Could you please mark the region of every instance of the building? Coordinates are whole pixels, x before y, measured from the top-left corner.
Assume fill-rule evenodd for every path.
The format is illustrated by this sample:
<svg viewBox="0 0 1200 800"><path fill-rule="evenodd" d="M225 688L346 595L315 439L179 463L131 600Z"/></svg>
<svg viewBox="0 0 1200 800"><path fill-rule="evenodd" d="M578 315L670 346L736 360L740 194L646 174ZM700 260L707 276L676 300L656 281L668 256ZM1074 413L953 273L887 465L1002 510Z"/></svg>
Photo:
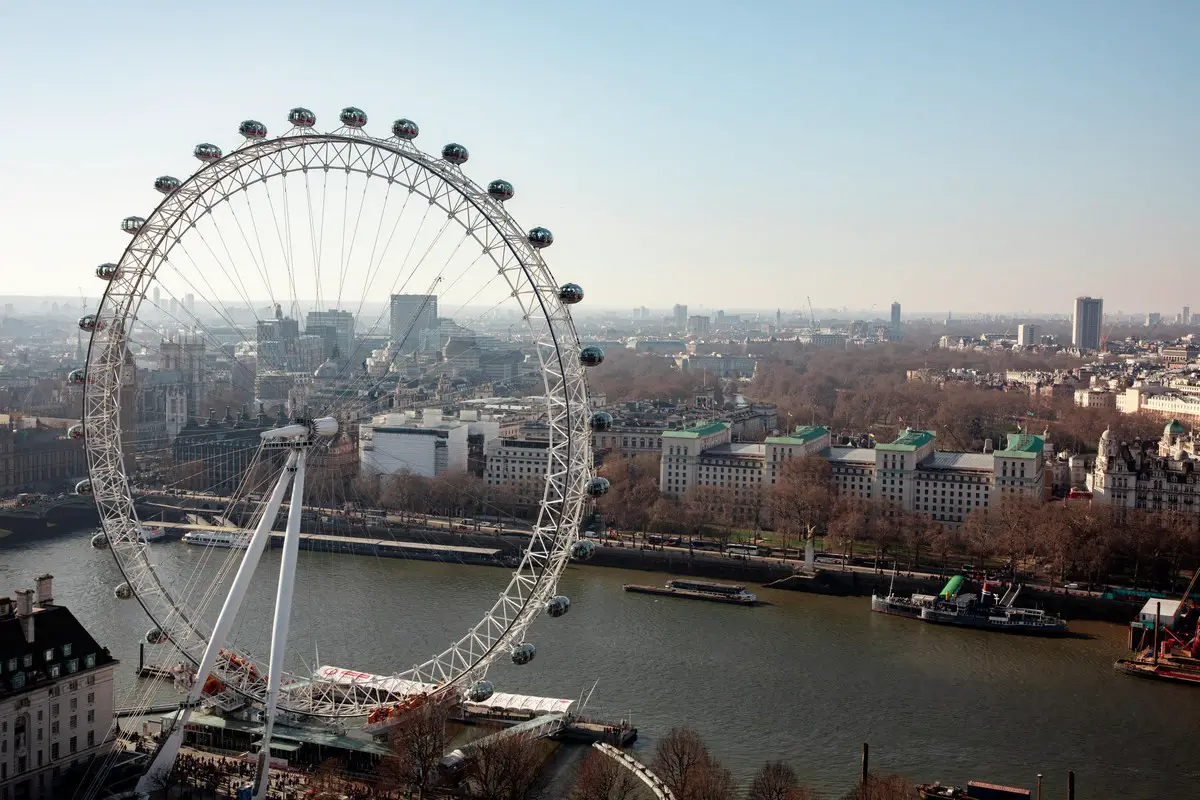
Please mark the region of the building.
<svg viewBox="0 0 1200 800"><path fill-rule="evenodd" d="M208 418L203 421L194 419L179 431L171 446L176 486L198 490L210 490L220 494L232 494L240 484L245 473L249 470L261 443L260 433L274 427L290 423L290 419L283 416L270 420L261 409L257 417L251 418L244 407L236 419L227 406L223 419L216 419L215 411L210 410Z"/></svg>
<svg viewBox="0 0 1200 800"><path fill-rule="evenodd" d="M892 332L898 332L901 327L901 304L898 302L892 302L891 307L890 328Z"/></svg>
<svg viewBox="0 0 1200 800"><path fill-rule="evenodd" d="M1165 363L1170 366L1183 366L1196 360L1200 355L1200 347L1192 344L1177 344L1175 345L1168 345L1162 348L1161 354Z"/></svg>
<svg viewBox="0 0 1200 800"><path fill-rule="evenodd" d="M753 377L757 368L758 359L747 356L726 356L717 354L707 355L677 355L675 359L676 366L684 371L701 372L718 378Z"/></svg>
<svg viewBox="0 0 1200 800"><path fill-rule="evenodd" d="M35 421L32 426L24 426L20 420L6 421L0 426L0 498L26 491L46 491L68 487L88 473L83 441L65 437L65 429L48 427Z"/></svg>
<svg viewBox="0 0 1200 800"><path fill-rule="evenodd" d="M436 295L421 295L399 294L390 297L390 330L392 342L396 342L401 353L413 353L420 347L420 332L438 328L438 308ZM439 347L445 342L438 342L434 347Z"/></svg>
<svg viewBox="0 0 1200 800"><path fill-rule="evenodd" d="M707 316L694 315L687 318L687 331L689 334L706 335L710 332L710 318Z"/></svg>
<svg viewBox="0 0 1200 800"><path fill-rule="evenodd" d="M1032 347L1039 344L1039 329L1037 325L1028 323L1023 323L1018 325L1018 346L1023 347Z"/></svg>
<svg viewBox="0 0 1200 800"><path fill-rule="evenodd" d="M419 412L381 414L360 426L359 439L360 465L365 473L383 476L406 472L426 477L434 477L448 471L467 471L469 463L469 422L445 417L441 409L423 409Z"/></svg>
<svg viewBox="0 0 1200 800"><path fill-rule="evenodd" d="M137 452L150 453L159 452L169 447L188 421L187 386L181 372L174 370L141 371L136 384L135 413L137 436L135 445Z"/></svg>
<svg viewBox="0 0 1200 800"><path fill-rule="evenodd" d="M527 510L539 505L544 495L547 469L549 462L549 441L547 436L526 425L519 436L493 439L486 445L486 461L484 477L490 496L497 505Z"/></svg>
<svg viewBox="0 0 1200 800"><path fill-rule="evenodd" d="M117 662L89 633L67 608L53 603L53 577L47 574L36 578L36 589L16 589L15 598L0 597L0 800L51 798L56 779L68 770L110 750L114 712L113 672Z"/></svg>
<svg viewBox="0 0 1200 800"><path fill-rule="evenodd" d="M1082 296L1076 298L1072 316L1072 345L1079 350L1099 350L1101 346L1101 331L1103 323L1103 299Z"/></svg>
<svg viewBox="0 0 1200 800"><path fill-rule="evenodd" d="M186 404L185 413L194 416L201 414L201 410L207 402L209 374L208 376L206 346L204 338L198 334L184 334L177 340L171 338L160 343L159 370L179 373L185 388Z"/></svg>
<svg viewBox="0 0 1200 800"><path fill-rule="evenodd" d="M1145 316L1145 327L1157 327L1161 322L1161 314L1157 312L1148 312Z"/></svg>
<svg viewBox="0 0 1200 800"><path fill-rule="evenodd" d="M1087 408L1098 408L1108 410L1116 410L1118 393L1106 388L1091 387L1076 389L1074 395L1075 406Z"/></svg>
<svg viewBox="0 0 1200 800"><path fill-rule="evenodd" d="M972 510L987 509L994 498L1013 494L1040 500L1046 496L1048 485L1043 453L1044 437L1015 433L1009 434L1006 448L992 452L970 453L935 450L932 431L904 430L894 442L879 444L875 448L832 445L828 430L820 426L799 427L789 436L769 437L761 444L732 443L727 423L709 423L684 430L663 432L660 490L669 497L683 498L690 488L702 491L709 487L734 490L734 501L751 501L776 482L783 465L789 458L817 456L830 462L833 489L840 494L889 503L903 510L922 513L946 524L961 524Z"/></svg>
<svg viewBox="0 0 1200 800"><path fill-rule="evenodd" d="M1180 421L1172 419L1165 426L1159 442L1118 442L1109 429L1101 435L1096 460L1087 480L1087 486L1095 502L1128 508L1136 508L1151 511L1172 511L1193 514L1200 513L1200 489L1197 485L1196 466L1196 439Z"/></svg>
<svg viewBox="0 0 1200 800"><path fill-rule="evenodd" d="M676 304L673 308L673 326L676 330L683 331L686 329L688 318L688 307L684 304Z"/></svg>
<svg viewBox="0 0 1200 800"><path fill-rule="evenodd" d="M1192 322L1192 318L1191 311L1189 306L1183 306L1180 318L1180 322L1185 325L1190 325Z"/></svg>
<svg viewBox="0 0 1200 800"><path fill-rule="evenodd" d="M355 320L352 312L332 309L327 311L311 311L306 314L305 333L311 336L320 336L326 343L324 358L335 358L350 359L355 352Z"/></svg>

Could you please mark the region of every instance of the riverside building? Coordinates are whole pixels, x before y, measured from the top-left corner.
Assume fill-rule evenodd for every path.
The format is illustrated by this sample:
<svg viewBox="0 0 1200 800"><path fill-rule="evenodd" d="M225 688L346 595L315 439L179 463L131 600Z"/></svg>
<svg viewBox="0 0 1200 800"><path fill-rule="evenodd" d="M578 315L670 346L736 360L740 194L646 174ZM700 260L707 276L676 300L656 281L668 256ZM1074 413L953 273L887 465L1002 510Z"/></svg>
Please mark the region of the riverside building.
<svg viewBox="0 0 1200 800"><path fill-rule="evenodd" d="M53 602L53 577L47 574L36 578L36 589L16 589L14 598L0 597L0 800L33 799L52 797L55 781L69 769L109 750L114 716L113 674L116 662L106 648L102 648L68 609Z"/></svg>
<svg viewBox="0 0 1200 800"><path fill-rule="evenodd" d="M1200 493L1196 473L1196 437L1177 420L1172 420L1165 426L1159 442L1118 442L1109 429L1102 433L1094 466L1087 478L1087 487L1096 503L1161 512L1200 513Z"/></svg>
<svg viewBox="0 0 1200 800"><path fill-rule="evenodd" d="M710 488L733 490L735 501L751 502L776 482L787 459L814 456L830 462L833 487L839 494L888 502L904 510L928 514L932 519L949 524L961 524L972 509L987 509L993 500L1005 494L1041 499L1047 491L1043 436L1009 433L1005 449L982 453L936 451L933 432L906 429L892 442L869 448L832 445L830 432L822 426L800 426L790 436L769 437L762 443L733 443L728 423L710 423L686 429L663 432L660 490L667 496L681 498L691 489L702 492Z"/></svg>

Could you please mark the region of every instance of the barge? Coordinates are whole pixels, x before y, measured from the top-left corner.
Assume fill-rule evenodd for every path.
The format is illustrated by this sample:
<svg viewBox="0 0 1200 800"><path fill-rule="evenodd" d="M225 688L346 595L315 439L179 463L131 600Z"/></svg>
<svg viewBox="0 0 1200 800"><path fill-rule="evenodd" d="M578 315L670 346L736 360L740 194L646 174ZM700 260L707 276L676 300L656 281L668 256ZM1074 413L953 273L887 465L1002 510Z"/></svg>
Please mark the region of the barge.
<svg viewBox="0 0 1200 800"><path fill-rule="evenodd" d="M664 587L634 584L626 584L622 587L628 592L696 599L746 606L758 605L759 601L756 595L746 591L745 586L693 580L678 579L669 581Z"/></svg>

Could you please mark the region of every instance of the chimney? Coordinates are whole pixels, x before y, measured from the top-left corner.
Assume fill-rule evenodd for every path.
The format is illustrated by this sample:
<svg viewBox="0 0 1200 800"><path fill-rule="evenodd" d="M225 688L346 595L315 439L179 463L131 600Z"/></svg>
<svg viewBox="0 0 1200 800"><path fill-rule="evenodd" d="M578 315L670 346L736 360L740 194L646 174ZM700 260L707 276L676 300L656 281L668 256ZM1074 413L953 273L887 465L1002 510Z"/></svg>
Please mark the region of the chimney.
<svg viewBox="0 0 1200 800"><path fill-rule="evenodd" d="M33 643L34 639L33 596L33 590L23 588L16 590L17 617L21 620L22 633L27 643Z"/></svg>
<svg viewBox="0 0 1200 800"><path fill-rule="evenodd" d="M35 579L36 591L36 605L40 608L46 608L53 605L53 575L46 573L39 576Z"/></svg>

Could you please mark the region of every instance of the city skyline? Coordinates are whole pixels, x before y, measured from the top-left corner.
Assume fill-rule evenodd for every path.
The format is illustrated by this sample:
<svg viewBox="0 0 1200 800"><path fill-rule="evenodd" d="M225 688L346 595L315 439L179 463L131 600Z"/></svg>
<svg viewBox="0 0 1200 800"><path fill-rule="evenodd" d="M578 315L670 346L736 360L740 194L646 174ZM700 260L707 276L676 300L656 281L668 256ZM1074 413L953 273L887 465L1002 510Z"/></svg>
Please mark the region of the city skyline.
<svg viewBox="0 0 1200 800"><path fill-rule="evenodd" d="M414 81L398 93L383 68L391 51L383 30L336 18L319 30L267 7L238 10L245 26L273 29L287 46L256 45L256 59L300 51L314 56L268 82L242 82L237 59L214 59L205 66L206 80L181 84L175 72L145 70L144 46L168 38L181 50L201 41L186 34L189 9L165 7L129 18L80 4L68 15L30 5L14 11L0 60L11 75L35 76L0 87L0 100L24 115L0 157L7 179L0 191L0 226L7 291L32 294L50 282L84 287L93 265L116 259L125 244L119 219L153 209L155 175L192 173L196 142L235 145L237 121L256 117L278 134L289 106L305 103L327 130L340 107L353 103L368 111L368 130L382 136L393 118L407 115L421 123L423 150L459 140L472 149L466 173L481 183L502 175L517 188L510 209L523 227L545 225L556 232L549 262L557 280L579 282L597 307L669 305L753 307L769 292L812 297L815 307L858 305L959 308L1035 306L1068 311L1075 295L1121 296L1123 306L1174 312L1176 288L1195 270L1198 166L1189 149L1200 127L1196 105L1183 101L1200 67L1187 38L1200 19L1197 6L1062 2L1040 12L1035 23L1017 6L986 8L864 2L853 7L761 6L773 25L731 27L719 7L690 8L685 22L674 8L559 8L539 18L539 35L497 63L495 42L528 37L525 15L479 5L456 20L452 51L425 40L406 41L406 59L431 67L439 81ZM519 104L476 77L497 73L545 101ZM445 9L420 3L405 11L408 25L438 29ZM242 51L242 33L232 28L205 39L205 51ZM358 58L347 61L332 42L356 42ZM990 276L987 303L979 297L977 276ZM362 11L386 19L390 8L369 3ZM741 158L714 158L714 148L741 153ZM719 139L708 120L722 119ZM86 118L86 147L77 131Z"/></svg>

